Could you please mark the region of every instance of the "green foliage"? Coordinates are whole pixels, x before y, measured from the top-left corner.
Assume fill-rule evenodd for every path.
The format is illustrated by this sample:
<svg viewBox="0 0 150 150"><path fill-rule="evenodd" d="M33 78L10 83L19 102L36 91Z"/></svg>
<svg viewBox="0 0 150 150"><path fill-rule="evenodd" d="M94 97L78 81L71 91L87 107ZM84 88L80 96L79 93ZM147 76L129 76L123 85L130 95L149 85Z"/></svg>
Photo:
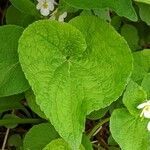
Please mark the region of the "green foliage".
<svg viewBox="0 0 150 150"><path fill-rule="evenodd" d="M120 145L122 149L129 150L148 150L150 147L149 142L150 144L150 134L147 129L147 127L148 119L140 118L141 111L136 107L138 106L147 100L147 94L142 87L135 83L136 82L131 81L128 85L123 97L123 101L127 109L116 109L113 113L111 117L110 124L110 129L113 137L116 141ZM127 110L128 108L128 112Z"/></svg>
<svg viewBox="0 0 150 150"><path fill-rule="evenodd" d="M147 130L147 120L143 120L142 122L141 118L132 116L126 109L118 109L114 111L111 117L110 124L110 128L112 135L117 142L121 147L121 149L128 150L148 150L150 147L149 142L150 144L150 134Z"/></svg>
<svg viewBox="0 0 150 150"><path fill-rule="evenodd" d="M15 115L13 114L8 114L4 115L4 116L2 120L0 120L0 124L1 126L5 126L7 128L13 128L17 127L18 124L17 124L16 120L20 119Z"/></svg>
<svg viewBox="0 0 150 150"><path fill-rule="evenodd" d="M21 94L20 95L16 95L7 97L1 97L0 100L0 112L2 112L14 109L24 109L24 108L20 101L25 97Z"/></svg>
<svg viewBox="0 0 150 150"><path fill-rule="evenodd" d="M20 135L18 134L13 134L13 135L9 137L8 141L8 145L11 147L16 147L16 149L18 149L22 146L23 142L22 144L22 139Z"/></svg>
<svg viewBox="0 0 150 150"><path fill-rule="evenodd" d="M134 9L132 5L132 1L130 0L119 0L115 1L105 0L106 1L99 0L95 0L93 1L89 0L83 1L85 0L65 0L66 2L72 6L76 7L77 8L89 9L100 8L104 8L108 7L112 9L121 16L127 17L128 18L134 21L137 21L137 16Z"/></svg>
<svg viewBox="0 0 150 150"><path fill-rule="evenodd" d="M34 112L37 114L42 118L43 118L47 119L45 115L41 110L39 106L40 105L37 105L35 96L33 92L31 91L33 90L28 90L25 94L26 99L29 106L32 110Z"/></svg>
<svg viewBox="0 0 150 150"><path fill-rule="evenodd" d="M16 8L21 12L25 14L31 15L34 16L39 17L39 14L36 8L34 3L29 0L10 0L10 1L15 8Z"/></svg>
<svg viewBox="0 0 150 150"><path fill-rule="evenodd" d="M89 137L84 134L83 133L82 142L83 147L84 145L85 150L93 150L92 145L90 141Z"/></svg>
<svg viewBox="0 0 150 150"><path fill-rule="evenodd" d="M105 115L109 108L107 107L105 108L103 108L96 111L91 112L87 117L89 119L93 120L97 120L101 118Z"/></svg>
<svg viewBox="0 0 150 150"><path fill-rule="evenodd" d="M57 132L55 130L53 126L49 123L41 123L43 124L36 125L31 128L25 136L24 140L23 145L24 150L41 150L51 141L57 138L59 138L59 136Z"/></svg>
<svg viewBox="0 0 150 150"><path fill-rule="evenodd" d="M142 3L140 3L138 4L139 10L140 18L149 25L150 25L150 16L149 18L150 10L150 5Z"/></svg>
<svg viewBox="0 0 150 150"><path fill-rule="evenodd" d="M133 71L132 76L132 78L134 81L141 82L145 75L149 72L150 68L150 50L148 49L143 50L138 52L133 53L134 63Z"/></svg>
<svg viewBox="0 0 150 150"><path fill-rule="evenodd" d="M12 24L21 26L25 27L32 23L34 20L35 22L35 18L33 16L20 12L19 10L12 6L10 6L7 10L6 16L6 20L7 24Z"/></svg>
<svg viewBox="0 0 150 150"><path fill-rule="evenodd" d="M69 143L67 143L62 139L58 139L54 140L46 146L43 150L71 150L71 147L67 144ZM77 150L85 150L83 146L82 146Z"/></svg>
<svg viewBox="0 0 150 150"><path fill-rule="evenodd" d="M139 39L138 32L136 28L137 27L132 26L134 25L124 24L121 29L121 35L125 38L128 43L128 44L131 49L131 50L136 51L139 47Z"/></svg>
<svg viewBox="0 0 150 150"><path fill-rule="evenodd" d="M148 97L147 95L148 99L150 99L150 73L149 73L146 75L145 76L141 84L141 85L147 93Z"/></svg>
<svg viewBox="0 0 150 150"><path fill-rule="evenodd" d="M23 28L13 25L6 25L8 26L4 26L0 27L0 52L1 50L0 57L0 97L4 96L8 96L16 94L23 92L28 89L29 86L27 80L26 80L22 71L19 63L17 51L18 45L18 40L20 37L23 31ZM7 42L7 43L4 42L8 41Z"/></svg>
<svg viewBox="0 0 150 150"><path fill-rule="evenodd" d="M150 0L134 0L137 2L148 4L150 4Z"/></svg>
<svg viewBox="0 0 150 150"><path fill-rule="evenodd" d="M150 14L150 0L49 0L9 0L11 1L0 0L0 146L2 149L31 150L104 150L150 150Z"/></svg>
<svg viewBox="0 0 150 150"><path fill-rule="evenodd" d="M137 109L137 106L142 103L147 99L147 94L141 86L140 86L136 83L132 81L131 80L127 87L123 97L123 102L128 109L128 110L132 115L136 117L137 116L139 116L140 110Z"/></svg>

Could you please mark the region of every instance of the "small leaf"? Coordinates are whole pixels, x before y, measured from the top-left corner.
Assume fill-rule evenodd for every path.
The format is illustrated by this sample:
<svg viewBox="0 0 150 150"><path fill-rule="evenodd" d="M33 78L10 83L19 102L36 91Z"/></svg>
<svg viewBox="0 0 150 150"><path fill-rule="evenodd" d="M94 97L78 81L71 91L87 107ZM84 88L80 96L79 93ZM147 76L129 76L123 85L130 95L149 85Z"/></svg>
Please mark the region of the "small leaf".
<svg viewBox="0 0 150 150"><path fill-rule="evenodd" d="M8 139L8 145L9 147L13 147L13 145L16 149L17 148L21 147L23 143L22 140L21 136L18 134L15 134L11 135Z"/></svg>
<svg viewBox="0 0 150 150"><path fill-rule="evenodd" d="M141 120L141 118L135 118L134 116L130 115L126 109L118 109L113 112L113 113L110 120L110 128L112 135L116 142L120 145L121 149L126 150L149 150L150 148L150 133L147 129L147 126L148 120Z"/></svg>
<svg viewBox="0 0 150 150"><path fill-rule="evenodd" d="M119 31L122 23L121 17L117 16L113 16L111 19L111 25L118 31Z"/></svg>
<svg viewBox="0 0 150 150"><path fill-rule="evenodd" d="M19 63L17 50L18 46L18 41L23 31L23 28L13 25L6 25L8 26L4 26L0 27L0 68L0 97L8 96L16 94L21 93L27 90L29 87L27 80L26 80L22 71Z"/></svg>
<svg viewBox="0 0 150 150"><path fill-rule="evenodd" d="M136 28L137 27L135 27L132 25L128 24L124 24L121 29L121 34L125 39L128 43L130 48L134 51L136 51L139 47L138 42L139 44L139 39L138 32Z"/></svg>
<svg viewBox="0 0 150 150"><path fill-rule="evenodd" d="M62 139L58 139L54 140L47 145L43 150L72 150L68 143L67 143ZM79 146L81 147L77 150L85 150L83 146Z"/></svg>
<svg viewBox="0 0 150 150"><path fill-rule="evenodd" d="M86 0L65 0L66 2L72 6L77 8L88 9L102 8L106 8L108 7L115 11L118 15L126 17L129 19L134 20L132 21L137 21L137 16L135 11L132 5L132 1L130 0L120 0L114 1L108 0L102 1L104 0L93 0L95 1L88 0L84 1Z"/></svg>
<svg viewBox="0 0 150 150"><path fill-rule="evenodd" d="M49 123L41 123L43 124L36 125L31 128L27 133L25 136L23 144L24 150L41 150L51 141L57 138L59 138L59 136L57 132L55 130L53 126Z"/></svg>
<svg viewBox="0 0 150 150"><path fill-rule="evenodd" d="M108 139L108 144L112 146L117 146L118 144L117 143L112 136L111 134Z"/></svg>
<svg viewBox="0 0 150 150"><path fill-rule="evenodd" d="M137 106L142 103L146 101L147 99L147 94L144 90L143 88L133 81L129 81L131 82L129 83L123 96L123 102L129 111L133 116L140 116L140 111L142 110L137 109Z"/></svg>
<svg viewBox="0 0 150 150"><path fill-rule="evenodd" d="M149 100L150 98L150 73L148 73L144 78L141 85L147 93L148 97Z"/></svg>

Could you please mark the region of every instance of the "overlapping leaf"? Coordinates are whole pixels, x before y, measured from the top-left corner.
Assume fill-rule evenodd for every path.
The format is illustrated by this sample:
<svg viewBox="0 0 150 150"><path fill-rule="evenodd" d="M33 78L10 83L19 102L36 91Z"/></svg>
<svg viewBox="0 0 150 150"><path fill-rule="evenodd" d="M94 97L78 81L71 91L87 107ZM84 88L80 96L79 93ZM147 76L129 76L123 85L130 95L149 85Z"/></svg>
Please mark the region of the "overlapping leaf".
<svg viewBox="0 0 150 150"><path fill-rule="evenodd" d="M16 94L21 93L28 89L29 86L27 81L25 78L19 63L17 50L18 48L18 41L23 31L23 28L13 25L6 25L8 26L4 26L0 27L0 97L4 96L8 96Z"/></svg>

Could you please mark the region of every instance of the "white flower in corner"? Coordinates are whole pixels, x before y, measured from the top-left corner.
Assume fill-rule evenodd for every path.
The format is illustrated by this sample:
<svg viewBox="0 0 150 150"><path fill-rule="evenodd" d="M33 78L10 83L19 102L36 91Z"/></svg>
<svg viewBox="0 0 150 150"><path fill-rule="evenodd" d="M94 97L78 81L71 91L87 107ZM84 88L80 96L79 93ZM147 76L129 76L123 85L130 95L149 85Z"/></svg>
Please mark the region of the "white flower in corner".
<svg viewBox="0 0 150 150"><path fill-rule="evenodd" d="M54 10L54 5L56 4L55 0L37 0L38 2L37 6L36 7L39 11L40 9L40 13L44 16L48 16L48 15L51 13L49 12Z"/></svg>
<svg viewBox="0 0 150 150"><path fill-rule="evenodd" d="M148 131L150 131L150 121L147 126Z"/></svg>
<svg viewBox="0 0 150 150"><path fill-rule="evenodd" d="M142 111L140 117L144 117L143 116L146 118L150 118L150 100L148 101L147 101L137 106L139 107L136 108L141 109L142 109Z"/></svg>

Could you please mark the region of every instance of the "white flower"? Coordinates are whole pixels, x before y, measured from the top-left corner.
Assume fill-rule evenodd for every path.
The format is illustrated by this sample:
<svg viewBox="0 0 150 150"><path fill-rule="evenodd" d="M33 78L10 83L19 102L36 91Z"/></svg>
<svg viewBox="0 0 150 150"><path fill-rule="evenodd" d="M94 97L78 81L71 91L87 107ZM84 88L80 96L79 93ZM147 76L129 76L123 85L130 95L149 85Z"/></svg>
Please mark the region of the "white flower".
<svg viewBox="0 0 150 150"><path fill-rule="evenodd" d="M51 13L49 12L54 10L54 5L56 4L55 0L37 0L38 2L37 6L36 7L39 11L40 9L40 13L44 16L48 16L48 15Z"/></svg>
<svg viewBox="0 0 150 150"><path fill-rule="evenodd" d="M150 131L150 121L147 126L148 131Z"/></svg>
<svg viewBox="0 0 150 150"><path fill-rule="evenodd" d="M139 107L136 108L141 109L142 109L142 111L140 115L140 117L144 117L143 116L146 118L150 118L150 100L148 101L147 101L137 106Z"/></svg>
<svg viewBox="0 0 150 150"><path fill-rule="evenodd" d="M64 22L64 20L67 16L67 12L65 12L59 16L58 21L60 22Z"/></svg>
<svg viewBox="0 0 150 150"><path fill-rule="evenodd" d="M64 20L67 16L67 12L62 13L64 14L59 15L58 20L60 22L64 22ZM50 18L52 20L56 20L56 13L58 12L56 12L53 14L52 15Z"/></svg>

